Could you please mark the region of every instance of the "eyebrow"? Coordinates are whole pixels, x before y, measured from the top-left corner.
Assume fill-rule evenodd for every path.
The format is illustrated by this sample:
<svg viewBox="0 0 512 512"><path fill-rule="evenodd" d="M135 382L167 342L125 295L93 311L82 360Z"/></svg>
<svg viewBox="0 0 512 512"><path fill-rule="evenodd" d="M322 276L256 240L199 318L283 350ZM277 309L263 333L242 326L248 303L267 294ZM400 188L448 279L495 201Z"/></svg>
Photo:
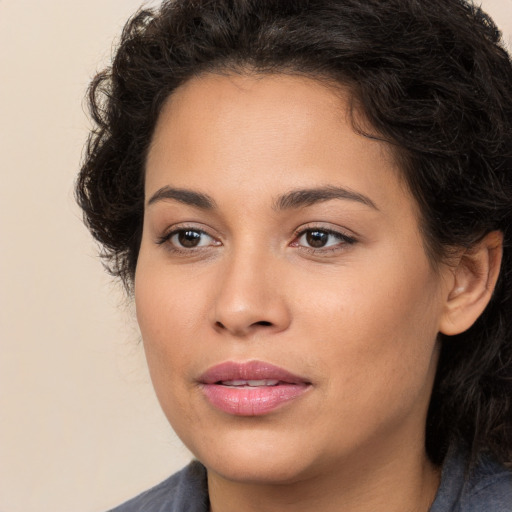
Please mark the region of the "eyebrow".
<svg viewBox="0 0 512 512"><path fill-rule="evenodd" d="M310 206L317 203L337 199L349 200L358 202L368 206L376 210L379 210L374 202L368 197L364 195L346 188L331 186L325 186L327 187L300 189L291 191L278 197L274 203L273 208L277 210L284 210Z"/></svg>
<svg viewBox="0 0 512 512"><path fill-rule="evenodd" d="M375 204L369 197L346 188L331 186L324 186L326 187L301 189L293 190L278 197L273 204L273 209L278 210L296 209L303 207L311 206L317 203L337 199L349 200L358 202L368 206L376 210L379 210ZM215 209L217 206L213 198L206 194L186 189L176 188L165 186L156 191L147 202L147 206L163 200L169 199L178 201L182 203L202 209L209 210Z"/></svg>
<svg viewBox="0 0 512 512"><path fill-rule="evenodd" d="M164 186L155 192L147 202L147 206L163 200L170 199L178 201L182 203L202 209L209 210L216 208L216 204L212 197L205 194L186 189L174 188L168 186Z"/></svg>

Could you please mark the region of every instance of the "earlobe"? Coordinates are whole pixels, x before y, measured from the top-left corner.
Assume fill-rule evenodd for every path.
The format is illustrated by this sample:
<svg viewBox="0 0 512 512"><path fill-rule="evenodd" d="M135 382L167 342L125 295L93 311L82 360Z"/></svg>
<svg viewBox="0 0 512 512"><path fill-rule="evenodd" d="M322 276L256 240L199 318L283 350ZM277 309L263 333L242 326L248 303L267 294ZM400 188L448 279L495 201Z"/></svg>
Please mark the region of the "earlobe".
<svg viewBox="0 0 512 512"><path fill-rule="evenodd" d="M489 233L471 248L463 251L459 257L456 266L451 269L452 276L443 314L441 319L439 331L446 335L454 335L459 334L470 328L485 309L490 300L498 278L501 264L503 244L503 234L499 231L494 231Z"/></svg>

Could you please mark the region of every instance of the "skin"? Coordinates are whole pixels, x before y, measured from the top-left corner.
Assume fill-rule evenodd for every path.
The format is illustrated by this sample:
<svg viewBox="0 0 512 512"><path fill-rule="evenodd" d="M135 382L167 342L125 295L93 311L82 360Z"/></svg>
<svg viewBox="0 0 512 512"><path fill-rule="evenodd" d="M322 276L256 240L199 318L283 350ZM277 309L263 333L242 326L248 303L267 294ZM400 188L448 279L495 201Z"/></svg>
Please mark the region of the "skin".
<svg viewBox="0 0 512 512"><path fill-rule="evenodd" d="M386 145L354 133L347 115L348 94L303 77L283 75L261 76L222 76L210 74L189 81L174 93L162 109L147 160L145 219L135 282L136 309L151 376L162 407L175 431L207 469L212 511L219 512L260 510L385 511L429 510L439 482L438 470L429 463L424 448L425 420L438 358L437 335L446 319L446 304L455 285L452 269L441 264L435 271L425 253L416 206ZM308 379L311 385L305 394L264 416L236 417L214 408L205 397L197 380L207 369L223 361L266 361ZM350 192L347 196L279 207L278 198L296 189L315 189L335 186ZM215 207L189 203L190 197L158 193L166 186L208 195ZM327 247L309 247L306 229L339 232L342 237L326 234ZM179 236L165 237L178 229L195 232L200 239L199 247L181 247Z"/></svg>

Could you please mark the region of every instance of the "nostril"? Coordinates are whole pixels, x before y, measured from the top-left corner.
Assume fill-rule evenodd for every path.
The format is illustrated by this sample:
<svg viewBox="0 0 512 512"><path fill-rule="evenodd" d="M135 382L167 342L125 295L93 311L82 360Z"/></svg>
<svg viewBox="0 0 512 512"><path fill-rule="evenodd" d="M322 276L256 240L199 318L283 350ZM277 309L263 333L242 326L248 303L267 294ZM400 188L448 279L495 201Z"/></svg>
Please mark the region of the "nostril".
<svg viewBox="0 0 512 512"><path fill-rule="evenodd" d="M217 330L222 331L230 331L239 335L247 334L255 327L259 326L266 327L270 327L274 325L271 321L258 321L244 327L240 326L233 325L227 324L231 326L228 327L220 321L216 321L214 325Z"/></svg>

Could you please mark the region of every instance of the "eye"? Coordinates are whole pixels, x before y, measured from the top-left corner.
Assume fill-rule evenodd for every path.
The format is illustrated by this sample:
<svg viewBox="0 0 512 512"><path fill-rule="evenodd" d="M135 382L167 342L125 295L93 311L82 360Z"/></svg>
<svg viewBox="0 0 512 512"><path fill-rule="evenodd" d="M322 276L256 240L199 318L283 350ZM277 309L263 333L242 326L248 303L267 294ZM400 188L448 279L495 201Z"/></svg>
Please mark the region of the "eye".
<svg viewBox="0 0 512 512"><path fill-rule="evenodd" d="M299 242L303 245L307 244L309 246L313 248L319 248L329 246L337 243L338 239L333 235L324 231L316 230L308 230L299 238Z"/></svg>
<svg viewBox="0 0 512 512"><path fill-rule="evenodd" d="M356 242L354 238L339 232L331 230L318 228L312 228L301 231L297 235L296 240L293 245L312 250L320 250L324 249L333 250L347 244L352 244Z"/></svg>
<svg viewBox="0 0 512 512"><path fill-rule="evenodd" d="M161 244L167 243L173 249L178 251L182 250L193 249L215 245L219 245L219 242L202 230L189 228L184 228L180 229L175 229L157 241Z"/></svg>

